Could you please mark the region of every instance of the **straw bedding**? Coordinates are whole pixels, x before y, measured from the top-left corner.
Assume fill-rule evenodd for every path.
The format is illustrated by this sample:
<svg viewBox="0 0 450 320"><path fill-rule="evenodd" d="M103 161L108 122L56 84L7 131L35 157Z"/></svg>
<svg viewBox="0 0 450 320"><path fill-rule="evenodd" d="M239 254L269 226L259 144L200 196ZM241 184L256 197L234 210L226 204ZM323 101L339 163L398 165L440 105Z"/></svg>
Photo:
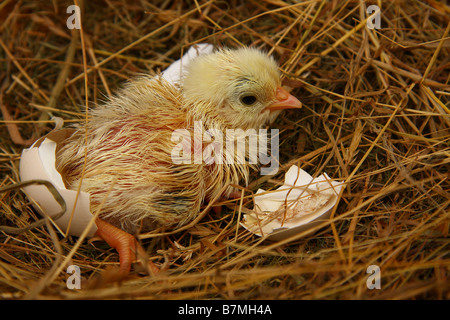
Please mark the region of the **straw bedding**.
<svg viewBox="0 0 450 320"><path fill-rule="evenodd" d="M149 298L176 299L191 298L252 299L449 299L449 169L450 8L439 1L275 1L127 1L113 0L77 2L82 8L83 40L79 30L66 28L68 1L35 2L6 0L0 4L0 78L1 82L0 159L0 225L24 227L40 219L20 189L16 188L21 150L53 127L52 116L62 117L66 123L86 121L84 111L115 91L127 79L141 73L154 74L168 66L193 44L201 42L230 47L248 45L268 51L279 61L285 84L304 105L303 109L283 113L270 127L280 129L280 169L275 176L262 176L255 170L248 188L242 187L241 198L223 203L221 212L212 210L195 226L178 232L157 237L137 235L153 262L165 270L157 275L149 275L137 267L129 277L117 282L113 275L118 265L118 255L102 241L79 241L74 237L64 237L51 227L45 226L17 234L0 231L0 299L42 298L63 299ZM242 228L238 222L243 213L252 208L252 194L260 187L276 189L284 180L284 173L294 163L314 176L324 173L347 184L330 221L310 234L302 234L283 242L263 241ZM68 265L79 265L82 277L81 290L69 290L66 285ZM372 265L380 266L381 289L369 289L367 268ZM372 4L380 6L380 28L368 29L367 21L377 22L365 10Z"/></svg>

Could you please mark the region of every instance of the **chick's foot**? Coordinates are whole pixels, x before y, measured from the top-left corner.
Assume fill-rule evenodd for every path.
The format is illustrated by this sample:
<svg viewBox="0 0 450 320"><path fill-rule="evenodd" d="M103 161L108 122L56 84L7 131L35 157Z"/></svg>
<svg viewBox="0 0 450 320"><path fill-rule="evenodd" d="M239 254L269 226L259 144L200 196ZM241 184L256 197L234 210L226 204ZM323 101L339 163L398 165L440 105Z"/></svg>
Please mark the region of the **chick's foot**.
<svg viewBox="0 0 450 320"><path fill-rule="evenodd" d="M120 261L120 273L124 274L128 274L131 268L131 264L139 258L143 258L147 256L144 250L132 235L120 229L101 219L96 219L97 230L96 235L105 241L118 252ZM160 270L150 261L147 263L150 273L156 274Z"/></svg>

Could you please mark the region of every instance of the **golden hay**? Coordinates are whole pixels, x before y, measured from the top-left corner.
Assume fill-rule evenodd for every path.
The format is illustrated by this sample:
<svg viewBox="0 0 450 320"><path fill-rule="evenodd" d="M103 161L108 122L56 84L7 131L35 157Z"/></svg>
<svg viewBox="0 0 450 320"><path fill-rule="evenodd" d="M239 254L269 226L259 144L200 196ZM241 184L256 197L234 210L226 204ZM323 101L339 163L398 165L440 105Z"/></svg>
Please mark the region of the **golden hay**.
<svg viewBox="0 0 450 320"><path fill-rule="evenodd" d="M210 212L196 225L180 232L158 237L141 237L142 243L155 263L168 269L155 277L136 271L118 284L106 269L118 266L118 254L102 242L78 242L77 238L65 238L45 226L18 234L0 233L0 299L88 299L126 298L193 299L450 299L449 182L450 8L440 1L306 1L302 2L271 0L249 1L137 1L132 3L118 0L86 1L82 13L83 42L77 29L69 30L66 25L68 1L48 1L42 2L5 0L0 5L0 102L2 117L0 124L0 188L18 184L18 166L21 150L53 127L51 116L63 117L67 126L73 121L84 121L84 109L94 105L119 87L123 81L139 73L154 74L168 66L193 44L200 42L233 47L243 44L265 49L280 62L285 83L304 104L304 109L284 112L271 127L280 129L280 169L276 176L266 177L255 172L243 198L228 203L221 213ZM282 183L285 170L295 163L316 177L324 172L347 185L331 220L314 233L277 243L261 241L239 226L240 211L252 206L252 193L259 187L276 187ZM0 193L0 225L24 227L39 219L23 192L14 189ZM81 291L68 289L66 268L69 264L80 266L83 279ZM368 289L369 265L379 265L381 272L381 289ZM377 23L365 10L371 4L380 5L380 29L368 29L367 21Z"/></svg>

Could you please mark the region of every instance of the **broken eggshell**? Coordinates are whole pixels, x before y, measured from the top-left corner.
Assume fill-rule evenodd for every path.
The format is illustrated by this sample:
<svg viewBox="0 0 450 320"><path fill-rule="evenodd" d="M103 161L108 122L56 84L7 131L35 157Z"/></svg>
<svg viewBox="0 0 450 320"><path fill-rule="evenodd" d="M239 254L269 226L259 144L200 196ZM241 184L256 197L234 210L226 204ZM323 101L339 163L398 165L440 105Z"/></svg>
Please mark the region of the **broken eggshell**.
<svg viewBox="0 0 450 320"><path fill-rule="evenodd" d="M23 150L20 161L19 172L21 181L26 181L38 179L46 180L52 183L66 203L66 210L65 214L54 222L65 233L68 229L70 235L80 236L93 216L90 211L90 203L89 194L84 192L80 192L77 198L77 191L66 189L61 174L56 170L55 161L56 147L71 135L73 131L69 129L64 129L50 132L48 135L39 139L29 148ZM31 185L23 188L23 189L28 198L32 200L35 208L41 215L53 216L61 210L60 206L47 188L41 185ZM95 225L88 231L88 236L92 237L95 233L97 229ZM73 218L70 223L72 212L73 210Z"/></svg>
<svg viewBox="0 0 450 320"><path fill-rule="evenodd" d="M254 208L252 212L244 215L241 225L251 232L259 236L267 236L267 239L278 241L286 239L294 235L311 229L329 219L332 209L336 204L343 184L331 180L326 173L314 179L305 171L294 165L286 173L284 185L273 191L266 191L260 188L256 193L254 199Z"/></svg>
<svg viewBox="0 0 450 320"><path fill-rule="evenodd" d="M22 182L37 179L50 181L65 201L67 209L63 216L54 221L61 231L70 235L79 236L81 235L93 216L90 210L90 197L88 193L80 191L77 197L77 191L66 189L62 176L56 169L55 163L57 146L63 143L74 131L70 129L63 129L61 130L54 130L47 135L39 139L29 148L23 150L20 161L19 172L20 178ZM40 214L51 217L60 212L61 208L58 203L47 188L42 185L31 185L23 188L23 189L28 198L32 200L33 205ZM206 54L212 52L213 48L212 44L198 44L191 47L185 55L180 59L171 64L167 69L162 72L162 77L169 82L176 85L180 82L183 72L192 59L199 55ZM94 223L88 233L88 237L93 237L97 229Z"/></svg>
<svg viewBox="0 0 450 320"><path fill-rule="evenodd" d="M162 72L162 77L167 81L175 85L179 85L184 71L192 60L193 59L198 56L211 53L213 50L213 45L204 43L200 43L190 47L186 54L182 56L182 58L172 63L167 69Z"/></svg>

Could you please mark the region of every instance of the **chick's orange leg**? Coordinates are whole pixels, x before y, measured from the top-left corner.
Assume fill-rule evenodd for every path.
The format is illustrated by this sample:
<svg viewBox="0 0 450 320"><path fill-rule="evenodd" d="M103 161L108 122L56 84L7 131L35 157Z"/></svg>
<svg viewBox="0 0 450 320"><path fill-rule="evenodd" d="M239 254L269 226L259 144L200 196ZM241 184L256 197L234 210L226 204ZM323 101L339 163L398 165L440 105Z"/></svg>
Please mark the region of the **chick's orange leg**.
<svg viewBox="0 0 450 320"><path fill-rule="evenodd" d="M112 225L101 219L96 220L97 229L98 229L96 233L99 237L106 241L110 246L116 249L119 254L120 262L120 271L123 273L129 273L131 265L136 252L136 243L134 237L130 234Z"/></svg>
<svg viewBox="0 0 450 320"><path fill-rule="evenodd" d="M96 235L104 240L112 247L116 249L119 254L120 264L120 272L125 274L129 273L131 266L132 262L136 260L136 256L145 257L145 252L143 248L137 243L135 238L130 234L116 227L101 219L96 219L97 230ZM154 274L159 271L157 267L152 263L150 261L149 266Z"/></svg>

